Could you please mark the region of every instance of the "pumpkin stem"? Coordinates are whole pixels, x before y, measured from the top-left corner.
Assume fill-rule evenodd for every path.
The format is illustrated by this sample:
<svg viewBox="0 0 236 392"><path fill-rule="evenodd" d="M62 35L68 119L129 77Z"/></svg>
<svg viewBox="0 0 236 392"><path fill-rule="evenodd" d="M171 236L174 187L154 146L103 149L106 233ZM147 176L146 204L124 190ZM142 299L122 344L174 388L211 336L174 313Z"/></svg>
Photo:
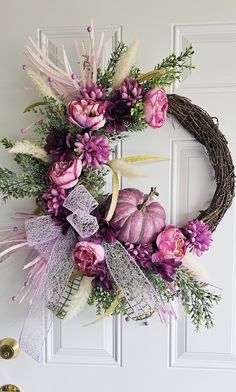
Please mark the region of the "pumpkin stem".
<svg viewBox="0 0 236 392"><path fill-rule="evenodd" d="M144 202L138 206L138 208L141 212L145 212L146 207L149 202L153 197L154 196L158 196L159 194L156 189L156 187L152 187L149 193L150 194L145 195L144 200Z"/></svg>

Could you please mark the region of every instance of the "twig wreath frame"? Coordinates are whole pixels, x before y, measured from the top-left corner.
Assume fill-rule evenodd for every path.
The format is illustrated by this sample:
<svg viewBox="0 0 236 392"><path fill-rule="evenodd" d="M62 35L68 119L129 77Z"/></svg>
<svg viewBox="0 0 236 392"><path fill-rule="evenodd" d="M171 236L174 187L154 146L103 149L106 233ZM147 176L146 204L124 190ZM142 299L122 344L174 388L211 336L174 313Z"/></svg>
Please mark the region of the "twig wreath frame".
<svg viewBox="0 0 236 392"><path fill-rule="evenodd" d="M169 106L168 110L189 133L200 143L205 147L207 153L215 174L216 188L210 204L206 210L200 212L197 219L202 220L207 223L212 232L216 229L221 220L231 205L235 194L235 179L234 166L226 138L219 129L218 121L215 117L213 118L203 109L193 103L187 98L174 94L168 94L168 100Z"/></svg>

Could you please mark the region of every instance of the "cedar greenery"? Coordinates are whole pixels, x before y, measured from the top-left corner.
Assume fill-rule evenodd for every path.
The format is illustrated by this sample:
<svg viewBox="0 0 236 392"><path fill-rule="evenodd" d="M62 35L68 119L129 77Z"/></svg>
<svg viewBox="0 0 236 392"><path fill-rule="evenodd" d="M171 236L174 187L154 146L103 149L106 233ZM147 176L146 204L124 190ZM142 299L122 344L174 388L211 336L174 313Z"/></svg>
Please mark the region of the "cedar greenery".
<svg viewBox="0 0 236 392"><path fill-rule="evenodd" d="M37 197L47 186L47 178L46 174L49 166L50 165L32 156L24 154L16 154L14 157L15 162L18 164L21 169L20 173L17 174L10 170L6 168L0 168L0 191L2 194L4 200L12 198L16 198L16 199L28 197ZM6 138L1 140L1 142L5 148L9 149L9 148L13 147L13 142Z"/></svg>
<svg viewBox="0 0 236 392"><path fill-rule="evenodd" d="M112 53L106 69L103 74L99 68L98 71L98 84L100 84L106 88L110 88L111 87L117 64L120 59L121 55L127 50L127 46L122 42L118 42L117 46L116 47Z"/></svg>
<svg viewBox="0 0 236 392"><path fill-rule="evenodd" d="M177 56L177 55L173 53L164 59L163 59L161 63L154 67L155 71L156 69L164 70L163 74L148 80L144 83L144 87L145 91L147 91L155 87L162 87L169 86L175 82L176 80L180 80L182 75L185 70L190 70L194 68L191 62L192 56L194 52L191 44L189 47L188 47Z"/></svg>
<svg viewBox="0 0 236 392"><path fill-rule="evenodd" d="M175 280L177 288L177 295L181 300L184 307L185 312L192 318L190 319L198 332L200 325L205 325L206 328L210 328L214 326L214 322L212 316L212 305L216 304L220 301L221 297L217 294L210 292L208 288L208 284L204 282L198 281L191 271L183 268L179 268L175 273Z"/></svg>
<svg viewBox="0 0 236 392"><path fill-rule="evenodd" d="M197 332L202 324L207 328L210 328L214 326L214 321L212 315L212 306L220 301L220 297L218 294L210 292L208 283L199 281L190 270L182 267L175 271L173 286L176 292L172 291L162 277L149 270L143 270L143 271L154 287L158 295L162 299L163 303L173 301L175 297L178 297L184 307L185 312L189 315ZM105 290L101 287L94 287L88 300L88 305L95 305L96 309L97 315L101 315L110 308L113 302L117 297L117 293ZM129 311L129 305L124 297L123 297L112 313L114 315L119 314L126 315L132 314L132 311ZM152 314L147 314L142 319L150 318Z"/></svg>

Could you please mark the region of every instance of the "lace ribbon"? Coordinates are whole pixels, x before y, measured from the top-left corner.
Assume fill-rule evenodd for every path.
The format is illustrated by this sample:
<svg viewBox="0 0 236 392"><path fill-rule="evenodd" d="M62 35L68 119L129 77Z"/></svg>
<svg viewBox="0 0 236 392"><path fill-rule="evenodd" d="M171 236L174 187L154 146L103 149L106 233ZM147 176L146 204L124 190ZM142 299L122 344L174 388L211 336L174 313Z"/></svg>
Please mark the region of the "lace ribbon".
<svg viewBox="0 0 236 392"><path fill-rule="evenodd" d="M104 242L103 244L106 254L106 263L112 277L116 284L124 295L132 310L132 313L128 315L133 318L142 318L156 311L167 312L165 305L151 283L144 274L135 261L119 241L118 241L113 244Z"/></svg>
<svg viewBox="0 0 236 392"><path fill-rule="evenodd" d="M75 264L70 256L77 241L77 235L71 227L64 236L60 226L56 226L53 220L50 216L39 216L41 217L26 220L25 225L26 234L28 245L34 249L47 260L47 267L35 292L30 310L21 333L20 340L20 345L23 350L38 362L42 362L42 349L53 318L53 314L58 312L60 308L60 303L65 291ZM72 212L67 218L71 225L79 234L83 238L87 237L95 233L99 227L96 218L90 215L90 212L97 206L97 202L86 189L84 186L79 186L71 192L64 202L64 206ZM50 309L53 313L46 310Z"/></svg>

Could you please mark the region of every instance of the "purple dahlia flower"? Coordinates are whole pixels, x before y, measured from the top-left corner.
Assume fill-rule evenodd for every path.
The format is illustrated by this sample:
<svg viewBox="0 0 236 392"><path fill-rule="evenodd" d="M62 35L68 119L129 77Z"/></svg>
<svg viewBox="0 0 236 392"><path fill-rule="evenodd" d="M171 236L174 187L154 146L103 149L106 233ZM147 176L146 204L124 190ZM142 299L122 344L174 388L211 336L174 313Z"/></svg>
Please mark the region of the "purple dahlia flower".
<svg viewBox="0 0 236 392"><path fill-rule="evenodd" d="M104 88L96 83L92 83L81 89L80 92L79 98L82 99L91 99L96 101L103 100L105 96L105 93Z"/></svg>
<svg viewBox="0 0 236 392"><path fill-rule="evenodd" d="M80 158L82 162L83 167L91 167L96 169L100 167L106 163L109 159L110 148L109 145L109 141L107 137L103 135L93 136L89 133L85 133L84 135L77 134L77 140L75 144L80 153Z"/></svg>
<svg viewBox="0 0 236 392"><path fill-rule="evenodd" d="M212 234L210 230L208 225L201 220L192 220L188 222L188 223L184 228L183 230L187 239L186 241L186 245L190 250L191 251L198 256L201 256L203 252L207 251L209 248L211 244L212 240Z"/></svg>
<svg viewBox="0 0 236 392"><path fill-rule="evenodd" d="M67 195L68 194L66 190L61 188L55 187L51 187L45 191L42 196L42 198L45 204L45 208L47 212L57 217L65 199Z"/></svg>
<svg viewBox="0 0 236 392"><path fill-rule="evenodd" d="M119 89L120 98L125 102L127 106L133 106L138 100L143 98L143 88L140 83L136 80L130 77L126 77L122 83Z"/></svg>

